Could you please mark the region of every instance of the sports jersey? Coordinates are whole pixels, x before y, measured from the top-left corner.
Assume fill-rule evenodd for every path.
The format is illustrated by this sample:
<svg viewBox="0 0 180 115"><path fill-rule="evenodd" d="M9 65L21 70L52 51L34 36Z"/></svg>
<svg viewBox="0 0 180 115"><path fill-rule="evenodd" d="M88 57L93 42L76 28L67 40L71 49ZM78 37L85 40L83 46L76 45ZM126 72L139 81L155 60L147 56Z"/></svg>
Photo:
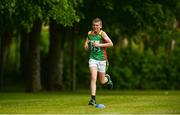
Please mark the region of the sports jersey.
<svg viewBox="0 0 180 115"><path fill-rule="evenodd" d="M104 47L94 47L93 43L94 44L96 42L100 44L105 42L101 35L103 31L102 30L99 32L100 33L96 35L92 34L92 31L88 32L88 39L90 40L88 44L89 45L90 55L90 59L101 60L106 60L107 59L106 48Z"/></svg>

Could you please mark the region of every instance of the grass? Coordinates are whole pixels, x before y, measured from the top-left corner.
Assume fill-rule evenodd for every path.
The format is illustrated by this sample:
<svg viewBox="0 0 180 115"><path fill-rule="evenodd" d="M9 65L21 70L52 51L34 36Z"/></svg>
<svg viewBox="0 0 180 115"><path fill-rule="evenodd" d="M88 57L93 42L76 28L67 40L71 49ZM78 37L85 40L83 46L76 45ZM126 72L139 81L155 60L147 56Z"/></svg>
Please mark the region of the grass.
<svg viewBox="0 0 180 115"><path fill-rule="evenodd" d="M164 91L97 91L97 103L102 103L107 107L102 109L87 105L90 96L88 91L78 91L76 92L51 92L31 93L13 92L9 93L5 92L0 94L0 113L3 114L40 114L109 114L107 113L116 114L140 114L138 113L145 114L180 114L180 91L168 91L170 92Z"/></svg>

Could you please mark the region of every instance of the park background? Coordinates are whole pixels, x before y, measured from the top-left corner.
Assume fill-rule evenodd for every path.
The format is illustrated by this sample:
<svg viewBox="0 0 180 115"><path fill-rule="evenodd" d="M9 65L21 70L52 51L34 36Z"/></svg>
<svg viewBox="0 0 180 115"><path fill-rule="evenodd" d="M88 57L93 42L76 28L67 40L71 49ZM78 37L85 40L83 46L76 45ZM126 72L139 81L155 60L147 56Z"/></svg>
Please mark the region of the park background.
<svg viewBox="0 0 180 115"><path fill-rule="evenodd" d="M101 18L103 22L103 30L107 33L114 43L114 47L108 49L109 68L107 72L110 74L114 83L114 90L180 90L180 76L179 72L180 68L180 63L179 59L180 55L180 0L1 0L0 3L0 91L24 91L28 92L51 91L74 91L84 89L89 89L88 51L85 51L83 46L88 32L91 28L92 20L97 17ZM98 84L99 90L104 88Z"/></svg>

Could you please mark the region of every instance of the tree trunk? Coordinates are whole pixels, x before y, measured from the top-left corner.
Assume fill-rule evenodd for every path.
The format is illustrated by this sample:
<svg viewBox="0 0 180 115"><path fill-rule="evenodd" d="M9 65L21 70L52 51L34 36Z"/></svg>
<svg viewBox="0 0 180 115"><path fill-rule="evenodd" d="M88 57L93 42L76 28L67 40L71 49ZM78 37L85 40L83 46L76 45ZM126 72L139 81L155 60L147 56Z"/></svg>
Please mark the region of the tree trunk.
<svg viewBox="0 0 180 115"><path fill-rule="evenodd" d="M1 92L4 88L4 71L6 63L7 56L11 42L12 42L12 35L13 35L12 31L8 31L7 33L7 31L3 33L0 37L0 90Z"/></svg>
<svg viewBox="0 0 180 115"><path fill-rule="evenodd" d="M63 64L64 60L63 57L64 49L63 51L64 46L64 42L62 33L64 32L64 27L56 24L56 23L52 21L50 24L50 44L48 58L48 72L47 72L49 81L48 86L48 90L62 90L63 88L63 81L62 83L63 75Z"/></svg>
<svg viewBox="0 0 180 115"><path fill-rule="evenodd" d="M76 40L75 39L74 30L72 30L71 33L69 33L71 40L71 64L70 68L71 72L72 86L72 90L75 91L76 89L76 68L75 67L76 61L75 56L76 58L76 52L75 47L76 49L76 43L75 42Z"/></svg>
<svg viewBox="0 0 180 115"><path fill-rule="evenodd" d="M4 90L3 89L3 70L4 66L3 68L4 63L3 65L4 59L3 61L3 56L2 51L3 53L2 48L3 50L2 45L2 36L0 36L0 91Z"/></svg>
<svg viewBox="0 0 180 115"><path fill-rule="evenodd" d="M26 29L22 29L20 34L21 34L20 50L20 77L24 82L25 83L26 83L26 79L28 71L27 65L28 67L27 63L28 55L29 39L28 32Z"/></svg>
<svg viewBox="0 0 180 115"><path fill-rule="evenodd" d="M38 21L35 21L32 28L30 33L29 34L29 46L28 51L29 49L28 54L28 64L27 68L28 66L27 79L27 84L26 91L29 92L34 92L38 91L42 89L41 83L40 72L40 52L39 45L40 37L42 22L40 20L36 20Z"/></svg>

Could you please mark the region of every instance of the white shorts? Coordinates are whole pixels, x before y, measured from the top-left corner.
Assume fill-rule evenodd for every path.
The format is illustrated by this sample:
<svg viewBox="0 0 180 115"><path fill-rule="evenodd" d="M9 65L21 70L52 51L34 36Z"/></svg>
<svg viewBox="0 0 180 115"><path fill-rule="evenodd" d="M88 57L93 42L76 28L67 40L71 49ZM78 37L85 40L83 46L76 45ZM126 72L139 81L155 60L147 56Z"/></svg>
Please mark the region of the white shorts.
<svg viewBox="0 0 180 115"><path fill-rule="evenodd" d="M92 59L89 59L89 65L90 69L92 67L97 67L97 71L100 72L105 72L106 70L106 61L104 60L105 61L100 61Z"/></svg>

